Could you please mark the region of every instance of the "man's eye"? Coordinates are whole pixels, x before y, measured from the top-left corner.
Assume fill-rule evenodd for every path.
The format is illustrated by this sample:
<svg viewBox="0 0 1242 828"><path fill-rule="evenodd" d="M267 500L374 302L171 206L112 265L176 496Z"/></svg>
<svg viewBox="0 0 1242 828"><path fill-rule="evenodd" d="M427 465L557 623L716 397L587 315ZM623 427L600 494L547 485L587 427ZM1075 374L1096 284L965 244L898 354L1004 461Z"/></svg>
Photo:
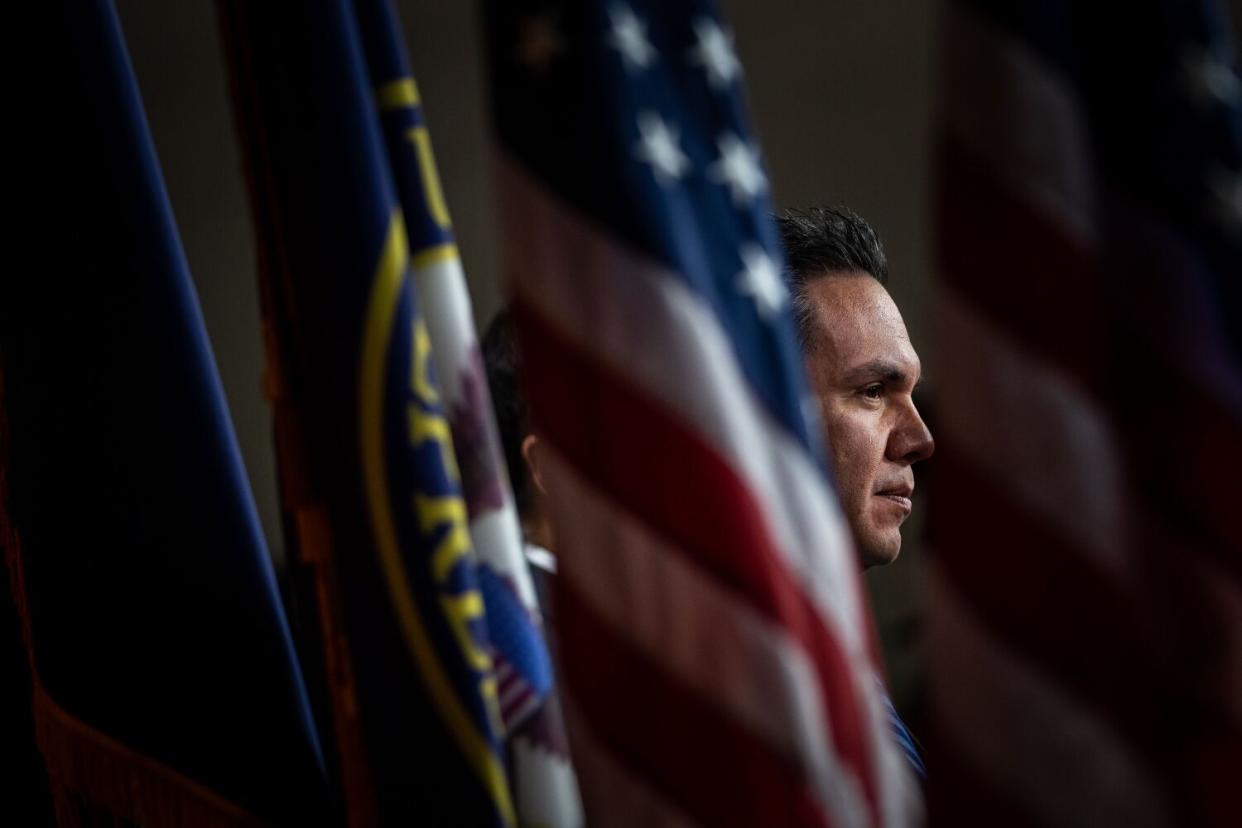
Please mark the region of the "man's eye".
<svg viewBox="0 0 1242 828"><path fill-rule="evenodd" d="M877 400L881 398L883 394L883 385L878 383L867 386L862 389L862 395L869 399Z"/></svg>

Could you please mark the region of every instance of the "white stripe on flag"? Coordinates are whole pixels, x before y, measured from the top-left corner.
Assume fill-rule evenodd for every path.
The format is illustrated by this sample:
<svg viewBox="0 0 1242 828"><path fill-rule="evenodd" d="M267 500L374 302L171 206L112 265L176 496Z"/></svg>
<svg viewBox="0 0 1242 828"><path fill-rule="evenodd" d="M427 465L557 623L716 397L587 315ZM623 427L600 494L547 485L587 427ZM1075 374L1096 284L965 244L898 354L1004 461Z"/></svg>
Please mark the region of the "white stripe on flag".
<svg viewBox="0 0 1242 828"><path fill-rule="evenodd" d="M520 225L505 224L506 266L518 291L583 352L603 362L642 389L696 431L733 467L761 506L769 535L854 660L870 664L862 631L867 620L859 602L858 563L834 493L802 447L770 417L751 392L728 339L714 315L678 278L621 246L554 201L523 172L502 158L498 165L505 216L520 217Z"/></svg>
<svg viewBox="0 0 1242 828"><path fill-rule="evenodd" d="M510 737L509 745L513 759L513 781L516 797L522 808L520 819L523 826L562 826L566 828L577 828L583 825L582 806L573 767L565 757L544 747L520 732Z"/></svg>
<svg viewBox="0 0 1242 828"><path fill-rule="evenodd" d="M509 707L513 701L524 693L530 692L530 689L526 682L519 676L509 682L501 691L499 695L499 702L502 707Z"/></svg>
<svg viewBox="0 0 1242 828"><path fill-rule="evenodd" d="M505 717L506 721L511 722L513 727L520 727L531 717L544 702L543 698L529 690L524 698L516 699L513 705L506 710Z"/></svg>
<svg viewBox="0 0 1242 828"><path fill-rule="evenodd" d="M860 600L861 578L848 530L828 481L800 444L772 419L751 392L726 335L712 311L675 276L619 244L552 198L501 153L496 160L502 203L505 264L516 290L580 349L640 387L701 434L755 495L774 545L848 656L856 679L867 686L860 696L885 823L896 824L906 820L911 801L917 797L907 774L893 772L902 761L889 729L882 701L874 688L875 674L864 630L873 622Z"/></svg>
<svg viewBox="0 0 1242 828"><path fill-rule="evenodd" d="M1025 352L1006 335L968 307L951 289L942 284L937 292L935 321L940 359L947 365L972 367L942 372L939 398L943 407L940 429L953 437L953 446L990 475L994 482L1110 568L1122 565L1123 477L1120 452L1107 418L1081 388L1050 366Z"/></svg>
<svg viewBox="0 0 1242 828"><path fill-rule="evenodd" d="M505 500L503 506L470 516L469 529L473 547L481 559L506 581L507 585L515 591L522 605L537 626L542 627L542 618L532 580L521 542L521 531L516 510L508 492L508 479L503 481ZM496 470L504 476L503 460ZM486 417L491 418L492 414L489 410Z"/></svg>
<svg viewBox="0 0 1242 828"><path fill-rule="evenodd" d="M471 304L461 263L456 253L437 258L424 264L418 264L418 251L413 251L413 271L420 306L433 345L432 352L440 388L447 400L455 401L461 398L462 367L474 358L478 340L475 332Z"/></svg>
<svg viewBox="0 0 1242 828"><path fill-rule="evenodd" d="M834 826L867 825L868 814L860 783L830 750L830 725L822 705L815 670L803 648L782 629L763 618L753 608L704 575L678 551L644 527L575 472L552 448L546 450L552 500L562 519L557 522L566 546L576 550L576 566L564 568L561 576L618 636L629 640L652 661L696 691L708 703L725 711L781 756L795 757Z"/></svg>

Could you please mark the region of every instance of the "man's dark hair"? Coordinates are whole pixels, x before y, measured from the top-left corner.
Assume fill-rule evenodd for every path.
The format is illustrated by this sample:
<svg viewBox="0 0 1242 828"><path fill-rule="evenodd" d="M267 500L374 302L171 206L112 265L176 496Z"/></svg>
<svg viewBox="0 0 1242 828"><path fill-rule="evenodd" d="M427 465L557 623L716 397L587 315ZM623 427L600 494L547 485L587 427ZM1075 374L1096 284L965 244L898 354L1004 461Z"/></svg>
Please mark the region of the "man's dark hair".
<svg viewBox="0 0 1242 828"><path fill-rule="evenodd" d="M800 341L804 349L813 344L814 326L813 310L806 298L806 287L809 282L820 277L854 271L866 272L882 284L887 284L888 272L887 259L875 230L860 216L847 208L818 206L803 210L787 210L777 217L787 264L787 279L791 288L792 304Z"/></svg>
<svg viewBox="0 0 1242 828"><path fill-rule="evenodd" d="M522 441L530 431L529 414L521 384L521 362L513 322L507 309L502 309L488 326L482 341L482 353L511 486L513 490L519 515L525 515L532 504L531 480L521 450Z"/></svg>

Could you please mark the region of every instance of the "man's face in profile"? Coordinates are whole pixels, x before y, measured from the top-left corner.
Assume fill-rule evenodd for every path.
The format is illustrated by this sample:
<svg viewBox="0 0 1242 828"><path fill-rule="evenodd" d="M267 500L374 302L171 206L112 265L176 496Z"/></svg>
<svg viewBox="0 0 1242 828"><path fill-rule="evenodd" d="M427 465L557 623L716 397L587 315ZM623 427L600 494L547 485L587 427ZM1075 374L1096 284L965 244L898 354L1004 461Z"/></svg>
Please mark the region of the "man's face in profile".
<svg viewBox="0 0 1242 828"><path fill-rule="evenodd" d="M853 272L808 280L804 291L813 313L814 331L806 356L811 383L820 403L842 504L865 566L890 563L898 556L901 544L900 527L911 512L911 496L915 485L911 465L932 455L934 443L915 406L911 394L921 375L921 363L910 342L903 319L884 287L867 273Z"/></svg>

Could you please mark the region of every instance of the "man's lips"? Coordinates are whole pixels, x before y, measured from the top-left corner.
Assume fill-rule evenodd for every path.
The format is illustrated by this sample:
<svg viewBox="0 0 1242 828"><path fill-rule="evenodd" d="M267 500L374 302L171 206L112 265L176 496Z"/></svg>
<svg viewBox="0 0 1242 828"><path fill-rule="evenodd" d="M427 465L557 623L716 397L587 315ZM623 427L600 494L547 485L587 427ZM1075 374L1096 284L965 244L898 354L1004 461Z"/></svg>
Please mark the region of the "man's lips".
<svg viewBox="0 0 1242 828"><path fill-rule="evenodd" d="M913 491L913 486L905 483L899 485L888 487L877 491L874 495L892 503L904 512L908 514L912 509L912 502L911 498Z"/></svg>

